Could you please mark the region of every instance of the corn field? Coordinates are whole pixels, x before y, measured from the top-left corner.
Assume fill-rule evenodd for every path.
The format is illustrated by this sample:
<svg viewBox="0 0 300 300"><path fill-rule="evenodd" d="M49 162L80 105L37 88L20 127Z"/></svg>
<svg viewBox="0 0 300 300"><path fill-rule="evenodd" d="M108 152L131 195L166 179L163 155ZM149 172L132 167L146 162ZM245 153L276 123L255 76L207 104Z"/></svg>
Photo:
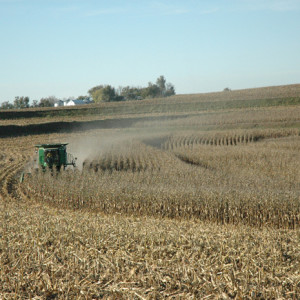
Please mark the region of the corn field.
<svg viewBox="0 0 300 300"><path fill-rule="evenodd" d="M88 130L84 132L68 133L38 134L0 139L0 299L300 299L300 136L298 107L286 107L212 112L187 115L174 119L139 121L130 128ZM34 144L69 141L69 149L78 159L77 167L43 172L37 168ZM21 171L27 172L23 183L18 182ZM18 120L19 123L29 124L29 120Z"/></svg>
<svg viewBox="0 0 300 300"><path fill-rule="evenodd" d="M97 157L83 162L83 169L58 173L48 172L38 172L31 175L23 186L23 193L36 200L40 199L55 206L80 209L84 208L111 214L118 213L129 215L142 215L184 219L195 219L223 224L239 224L255 226L272 226L276 228L300 228L300 167L299 146L300 136L297 130L282 132L256 132L241 134L230 132L223 135L219 132L211 134L176 135L157 139L162 143L159 148L154 138L144 142L134 140L113 144ZM150 146L153 142L157 147Z"/></svg>

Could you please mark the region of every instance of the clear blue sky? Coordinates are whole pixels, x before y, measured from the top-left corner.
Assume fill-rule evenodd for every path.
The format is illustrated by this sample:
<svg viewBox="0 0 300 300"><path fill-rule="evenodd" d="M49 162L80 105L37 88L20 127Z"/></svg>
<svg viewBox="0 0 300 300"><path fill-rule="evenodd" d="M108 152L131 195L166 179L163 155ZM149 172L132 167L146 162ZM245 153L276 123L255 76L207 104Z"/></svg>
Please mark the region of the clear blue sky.
<svg viewBox="0 0 300 300"><path fill-rule="evenodd" d="M0 102L14 100L15 96L28 96L32 100L53 95L59 98L87 94L88 89L99 84L110 84L114 86L146 86L149 81L155 82L157 76L164 75L168 82L174 83L177 94L218 91L228 87L235 89L285 84L300 83L300 0L158 0L123 0L0 0Z"/></svg>

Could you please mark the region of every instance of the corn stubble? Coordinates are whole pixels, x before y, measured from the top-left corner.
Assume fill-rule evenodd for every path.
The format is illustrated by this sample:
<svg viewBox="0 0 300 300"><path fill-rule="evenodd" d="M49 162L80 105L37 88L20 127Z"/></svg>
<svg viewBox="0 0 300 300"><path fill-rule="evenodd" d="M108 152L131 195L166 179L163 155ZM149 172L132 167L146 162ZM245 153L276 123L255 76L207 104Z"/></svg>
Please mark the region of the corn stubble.
<svg viewBox="0 0 300 300"><path fill-rule="evenodd" d="M82 211L63 210L41 205L30 205L21 202L18 206L9 203L8 208L7 224L8 244L6 248L2 248L0 259L1 267L0 271L1 295L4 299L20 298L51 299L61 298L92 299L191 299L275 299L297 299L299 295L299 238L294 231L267 229L258 230L250 227L220 226L202 223L150 218L125 217L120 215L108 216Z"/></svg>

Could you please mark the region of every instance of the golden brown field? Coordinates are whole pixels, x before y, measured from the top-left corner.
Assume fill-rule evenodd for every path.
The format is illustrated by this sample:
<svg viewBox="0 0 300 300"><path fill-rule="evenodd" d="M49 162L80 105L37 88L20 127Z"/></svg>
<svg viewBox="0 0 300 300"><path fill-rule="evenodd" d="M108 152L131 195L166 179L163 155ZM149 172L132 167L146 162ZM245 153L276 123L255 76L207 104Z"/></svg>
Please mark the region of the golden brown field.
<svg viewBox="0 0 300 300"><path fill-rule="evenodd" d="M126 128L102 128L65 133L40 134L0 138L0 206L1 216L0 239L0 299L241 299L300 299L300 132L299 105L289 106L222 109L181 114L177 118L141 119ZM22 184L17 181L21 171L32 169L34 145L42 142L69 142L69 151L78 157L78 168L52 174L32 171ZM12 124L25 125L36 123L38 119L24 119L24 124L6 120L2 125ZM141 116L153 116L153 112L149 111ZM239 97L251 97L246 93L240 93ZM276 96L274 89L270 94Z"/></svg>

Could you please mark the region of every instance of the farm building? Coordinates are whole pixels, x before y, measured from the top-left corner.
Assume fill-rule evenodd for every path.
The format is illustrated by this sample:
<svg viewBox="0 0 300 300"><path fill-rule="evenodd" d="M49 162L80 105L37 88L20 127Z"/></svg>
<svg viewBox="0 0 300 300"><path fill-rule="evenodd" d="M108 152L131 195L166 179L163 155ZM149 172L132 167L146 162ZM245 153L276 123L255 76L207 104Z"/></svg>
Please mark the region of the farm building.
<svg viewBox="0 0 300 300"><path fill-rule="evenodd" d="M88 98L87 99L79 100L80 99L74 100L69 100L64 102L64 106L74 106L88 104L93 102Z"/></svg>
<svg viewBox="0 0 300 300"><path fill-rule="evenodd" d="M74 106L87 104L82 100L70 100L65 102L64 101L64 106Z"/></svg>
<svg viewBox="0 0 300 300"><path fill-rule="evenodd" d="M57 107L64 106L64 102L62 100L58 100L55 104L54 102L54 107Z"/></svg>

